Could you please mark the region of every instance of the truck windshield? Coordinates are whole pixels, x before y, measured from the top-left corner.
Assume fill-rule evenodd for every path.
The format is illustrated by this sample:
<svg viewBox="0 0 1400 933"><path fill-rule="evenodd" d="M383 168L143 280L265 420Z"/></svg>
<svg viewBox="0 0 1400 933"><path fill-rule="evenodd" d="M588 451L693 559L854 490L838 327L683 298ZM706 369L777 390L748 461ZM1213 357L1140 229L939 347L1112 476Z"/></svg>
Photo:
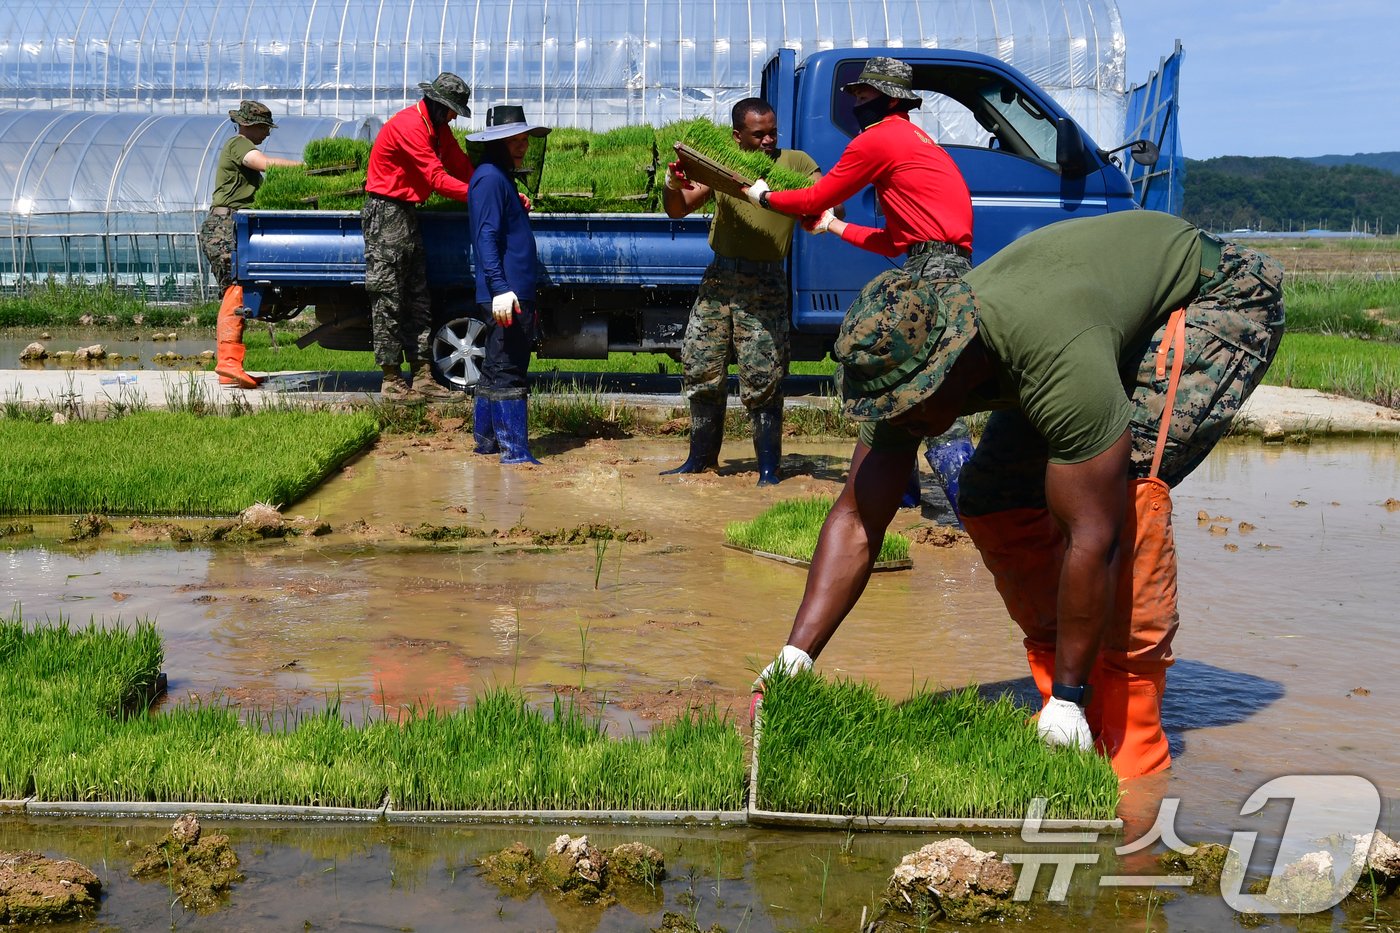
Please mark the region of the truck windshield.
<svg viewBox="0 0 1400 933"><path fill-rule="evenodd" d="M963 146L993 149L1055 166L1057 130L1052 117L1026 91L1002 76L969 65L914 65L914 88L925 99L921 107L910 112L910 119L944 147ZM853 113L854 99L840 88L859 77L863 59L842 62L836 69L832 92L833 118L842 131L853 138L860 130Z"/></svg>

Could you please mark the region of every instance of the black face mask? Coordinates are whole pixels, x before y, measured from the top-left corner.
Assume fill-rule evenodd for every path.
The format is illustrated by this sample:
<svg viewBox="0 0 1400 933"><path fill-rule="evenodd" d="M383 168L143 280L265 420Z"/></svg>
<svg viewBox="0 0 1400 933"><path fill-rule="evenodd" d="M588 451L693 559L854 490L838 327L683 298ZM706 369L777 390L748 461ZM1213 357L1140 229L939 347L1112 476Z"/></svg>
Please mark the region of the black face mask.
<svg viewBox="0 0 1400 933"><path fill-rule="evenodd" d="M890 113L890 99L884 95L880 95L869 100L855 105L853 111L860 127L865 129L878 122Z"/></svg>

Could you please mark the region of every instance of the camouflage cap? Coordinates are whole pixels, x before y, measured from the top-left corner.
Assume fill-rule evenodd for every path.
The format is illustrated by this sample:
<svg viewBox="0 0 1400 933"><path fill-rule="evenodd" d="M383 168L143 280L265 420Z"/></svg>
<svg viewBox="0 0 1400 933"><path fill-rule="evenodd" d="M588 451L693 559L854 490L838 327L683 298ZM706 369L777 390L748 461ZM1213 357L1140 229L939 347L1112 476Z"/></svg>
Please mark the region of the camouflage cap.
<svg viewBox="0 0 1400 933"><path fill-rule="evenodd" d="M243 100L237 109L228 111L230 119L235 123L241 126L264 124L275 129L278 125L273 121L270 109L260 102L252 100Z"/></svg>
<svg viewBox="0 0 1400 933"><path fill-rule="evenodd" d="M446 106L460 116L471 116L471 111L469 105L470 89L460 77L450 72L441 72L432 82L420 82L418 86L424 97Z"/></svg>
<svg viewBox="0 0 1400 933"><path fill-rule="evenodd" d="M922 97L912 91L913 69L908 63L893 58L882 56L868 58L858 78L842 87L843 92L852 93L854 88L864 85L872 87L889 97L922 102Z"/></svg>
<svg viewBox="0 0 1400 933"><path fill-rule="evenodd" d="M977 304L971 289L961 279L941 282L936 288L890 289L869 286L846 313L832 355L841 365L838 377L846 415L856 421L883 420L902 415L937 391L957 358L977 333Z"/></svg>

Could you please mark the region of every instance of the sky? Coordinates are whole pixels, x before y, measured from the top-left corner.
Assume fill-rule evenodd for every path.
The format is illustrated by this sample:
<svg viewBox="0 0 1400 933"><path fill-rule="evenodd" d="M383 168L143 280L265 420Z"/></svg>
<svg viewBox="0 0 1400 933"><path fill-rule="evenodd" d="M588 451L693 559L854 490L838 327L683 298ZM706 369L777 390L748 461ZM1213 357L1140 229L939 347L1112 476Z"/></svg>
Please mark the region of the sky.
<svg viewBox="0 0 1400 933"><path fill-rule="evenodd" d="M1225 155L1304 157L1308 156L1400 151L1400 0L1117 0L1127 46L1127 85L1141 84L1180 39L1184 50L1179 100L1181 137L1186 158L1205 159Z"/></svg>

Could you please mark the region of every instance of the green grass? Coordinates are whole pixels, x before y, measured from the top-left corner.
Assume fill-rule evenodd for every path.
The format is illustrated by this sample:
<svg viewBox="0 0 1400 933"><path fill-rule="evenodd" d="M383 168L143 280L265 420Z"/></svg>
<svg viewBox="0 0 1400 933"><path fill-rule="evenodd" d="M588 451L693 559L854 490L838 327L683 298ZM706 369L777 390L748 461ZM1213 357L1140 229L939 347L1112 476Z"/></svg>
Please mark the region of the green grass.
<svg viewBox="0 0 1400 933"><path fill-rule="evenodd" d="M236 513L257 501L286 506L303 497L340 464L375 440L379 428L371 412L337 414L321 411L284 410L253 413L235 417L202 417L184 412L142 412L104 421L76 420L64 424L42 423L6 418L0 421L0 514L79 513L162 515L212 515Z"/></svg>
<svg viewBox="0 0 1400 933"><path fill-rule="evenodd" d="M806 561L812 559L823 522L834 501L831 497L816 497L780 501L750 521L730 522L725 529L726 542L734 545ZM909 541L901 535L886 532L877 559L879 561L907 560L909 556Z"/></svg>
<svg viewBox="0 0 1400 933"><path fill-rule="evenodd" d="M387 796L398 809L741 809L744 790L743 741L733 723L711 710L686 715L643 738L610 739L599 719L558 698L547 715L531 707L517 692L502 688L483 694L474 706L449 713L410 711L370 717L362 726L349 722L336 704L312 714L249 714L227 705L180 705L151 714L140 701L163 663L159 637L148 622L129 628L70 627L67 622L27 625L17 615L0 623L0 735L0 797L92 801L196 801L364 807L379 807Z"/></svg>
<svg viewBox="0 0 1400 933"><path fill-rule="evenodd" d="M48 327L81 326L90 323L107 326L133 326L139 323L155 327L172 327L186 325L193 316L198 325L213 327L217 314L217 304L185 305L164 305L150 304L128 291L111 287L49 281L29 286L24 293L0 297L0 327Z"/></svg>
<svg viewBox="0 0 1400 933"><path fill-rule="evenodd" d="M922 692L899 704L892 703L868 685L846 681L828 682L808 671L792 677L776 676L765 686L759 751L758 802L763 809L848 815L983 818L1024 818L1032 797L1048 797L1048 818L1113 819L1119 798L1118 781L1107 760L1093 753L1046 747L1027 718L1033 713L1005 696L988 703L971 688L944 694Z"/></svg>
<svg viewBox="0 0 1400 933"><path fill-rule="evenodd" d="M1400 344L1378 341L1357 340L1339 336L1287 332L1264 380L1267 384L1313 389L1390 406L1400 406Z"/></svg>
<svg viewBox="0 0 1400 933"><path fill-rule="evenodd" d="M1315 333L1342 336L1358 336L1400 341L1400 278L1377 279L1356 275L1286 277L1284 292L1288 331L1292 333Z"/></svg>

